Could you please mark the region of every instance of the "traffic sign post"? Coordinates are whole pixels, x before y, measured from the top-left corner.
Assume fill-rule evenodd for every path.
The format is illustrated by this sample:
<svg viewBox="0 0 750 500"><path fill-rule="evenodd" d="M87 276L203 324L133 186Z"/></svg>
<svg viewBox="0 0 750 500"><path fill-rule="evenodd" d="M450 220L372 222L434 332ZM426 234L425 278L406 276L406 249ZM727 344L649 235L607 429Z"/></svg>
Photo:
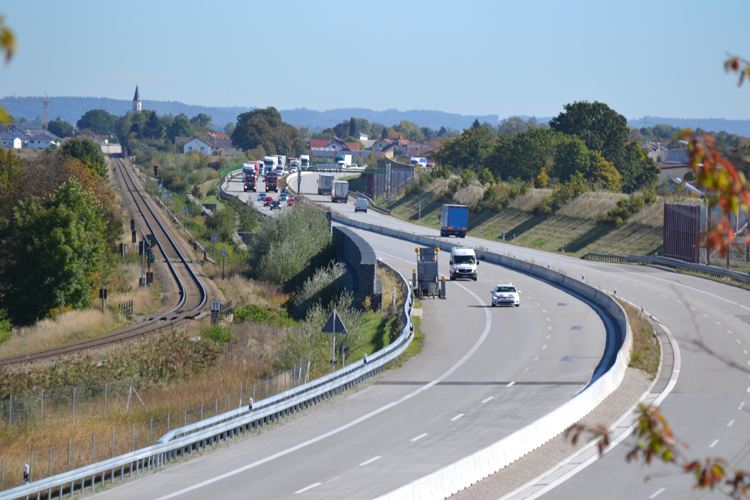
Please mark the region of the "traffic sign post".
<svg viewBox="0 0 750 500"><path fill-rule="evenodd" d="M186 224L186 220L188 213L188 209L186 206L184 209L184 224Z"/></svg>
<svg viewBox="0 0 750 500"><path fill-rule="evenodd" d="M225 258L227 254L227 250L225 249L226 248L222 249L222 279L226 278L225 277Z"/></svg>
<svg viewBox="0 0 750 500"><path fill-rule="evenodd" d="M322 329L322 333L333 333L332 361L331 359L332 373L335 371L336 360L335 337L336 333L348 333L340 317L335 309L334 310Z"/></svg>
<svg viewBox="0 0 750 500"><path fill-rule="evenodd" d="M214 232L211 237L211 241L213 245L212 250L212 254L216 255L215 254L215 244L217 240L217 236Z"/></svg>

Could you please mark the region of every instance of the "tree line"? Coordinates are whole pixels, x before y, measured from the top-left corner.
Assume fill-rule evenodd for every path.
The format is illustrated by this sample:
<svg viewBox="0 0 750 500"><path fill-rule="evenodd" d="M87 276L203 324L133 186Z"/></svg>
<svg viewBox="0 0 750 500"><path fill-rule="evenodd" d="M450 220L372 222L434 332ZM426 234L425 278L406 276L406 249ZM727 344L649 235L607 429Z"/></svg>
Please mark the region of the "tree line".
<svg viewBox="0 0 750 500"><path fill-rule="evenodd" d="M478 175L485 169L497 180L519 180L541 187L551 183L564 183L582 176L585 182L611 190L629 193L652 186L657 182L659 169L639 143L629 139L629 131L625 117L602 103L581 101L565 105L563 111L549 123L549 128L539 126L535 120L508 119L497 128L477 121L460 135L444 143L441 149L432 153L432 157L437 163L449 166L458 171L469 169Z"/></svg>
<svg viewBox="0 0 750 500"><path fill-rule="evenodd" d="M84 308L90 306L97 288L108 282L116 261L116 247L122 232L121 216L113 192L108 186L105 161L100 149L93 141L83 138L70 141L61 148L48 150L35 159L21 160L12 150L0 150L0 320L9 320L14 324L23 325L30 324L58 308Z"/></svg>

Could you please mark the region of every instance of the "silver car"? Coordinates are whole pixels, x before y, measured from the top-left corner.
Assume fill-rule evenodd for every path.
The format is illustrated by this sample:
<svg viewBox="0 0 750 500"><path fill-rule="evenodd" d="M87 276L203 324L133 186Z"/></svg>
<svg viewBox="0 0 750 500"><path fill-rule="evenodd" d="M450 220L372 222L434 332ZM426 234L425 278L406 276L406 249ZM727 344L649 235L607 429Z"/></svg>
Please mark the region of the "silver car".
<svg viewBox="0 0 750 500"><path fill-rule="evenodd" d="M492 297L492 306L494 307L498 305L513 305L519 308L520 304L520 295L516 287L511 284L499 284L491 291Z"/></svg>

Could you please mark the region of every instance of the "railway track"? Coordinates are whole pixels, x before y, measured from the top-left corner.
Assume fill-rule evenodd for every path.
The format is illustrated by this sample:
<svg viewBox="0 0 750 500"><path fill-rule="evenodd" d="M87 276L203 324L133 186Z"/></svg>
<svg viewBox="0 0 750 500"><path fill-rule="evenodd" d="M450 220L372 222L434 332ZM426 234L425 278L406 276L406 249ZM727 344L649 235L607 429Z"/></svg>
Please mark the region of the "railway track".
<svg viewBox="0 0 750 500"><path fill-rule="evenodd" d="M207 303L207 293L205 288L165 226L152 208L150 203L136 184L126 164L119 158L112 156L114 176L122 179L123 195L131 197L145 226L154 236L162 258L166 263L179 291L179 301L172 309L164 313L150 317L141 322L102 336L73 343L23 354L0 358L0 367L36 361L73 353L96 347L101 347L137 337L199 315Z"/></svg>

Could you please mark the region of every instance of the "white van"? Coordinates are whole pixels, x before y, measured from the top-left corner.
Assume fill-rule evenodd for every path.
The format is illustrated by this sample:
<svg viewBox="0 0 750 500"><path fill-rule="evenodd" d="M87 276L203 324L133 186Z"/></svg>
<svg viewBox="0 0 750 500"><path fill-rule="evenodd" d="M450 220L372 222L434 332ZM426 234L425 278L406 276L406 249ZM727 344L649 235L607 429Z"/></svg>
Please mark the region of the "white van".
<svg viewBox="0 0 750 500"><path fill-rule="evenodd" d="M468 278L477 281L477 269L479 262L474 250L470 248L459 247L455 247L451 249L450 268L450 279L455 280L459 278Z"/></svg>
<svg viewBox="0 0 750 500"><path fill-rule="evenodd" d="M368 204L367 200L362 198L357 198L355 202L355 213L360 211L367 212Z"/></svg>

